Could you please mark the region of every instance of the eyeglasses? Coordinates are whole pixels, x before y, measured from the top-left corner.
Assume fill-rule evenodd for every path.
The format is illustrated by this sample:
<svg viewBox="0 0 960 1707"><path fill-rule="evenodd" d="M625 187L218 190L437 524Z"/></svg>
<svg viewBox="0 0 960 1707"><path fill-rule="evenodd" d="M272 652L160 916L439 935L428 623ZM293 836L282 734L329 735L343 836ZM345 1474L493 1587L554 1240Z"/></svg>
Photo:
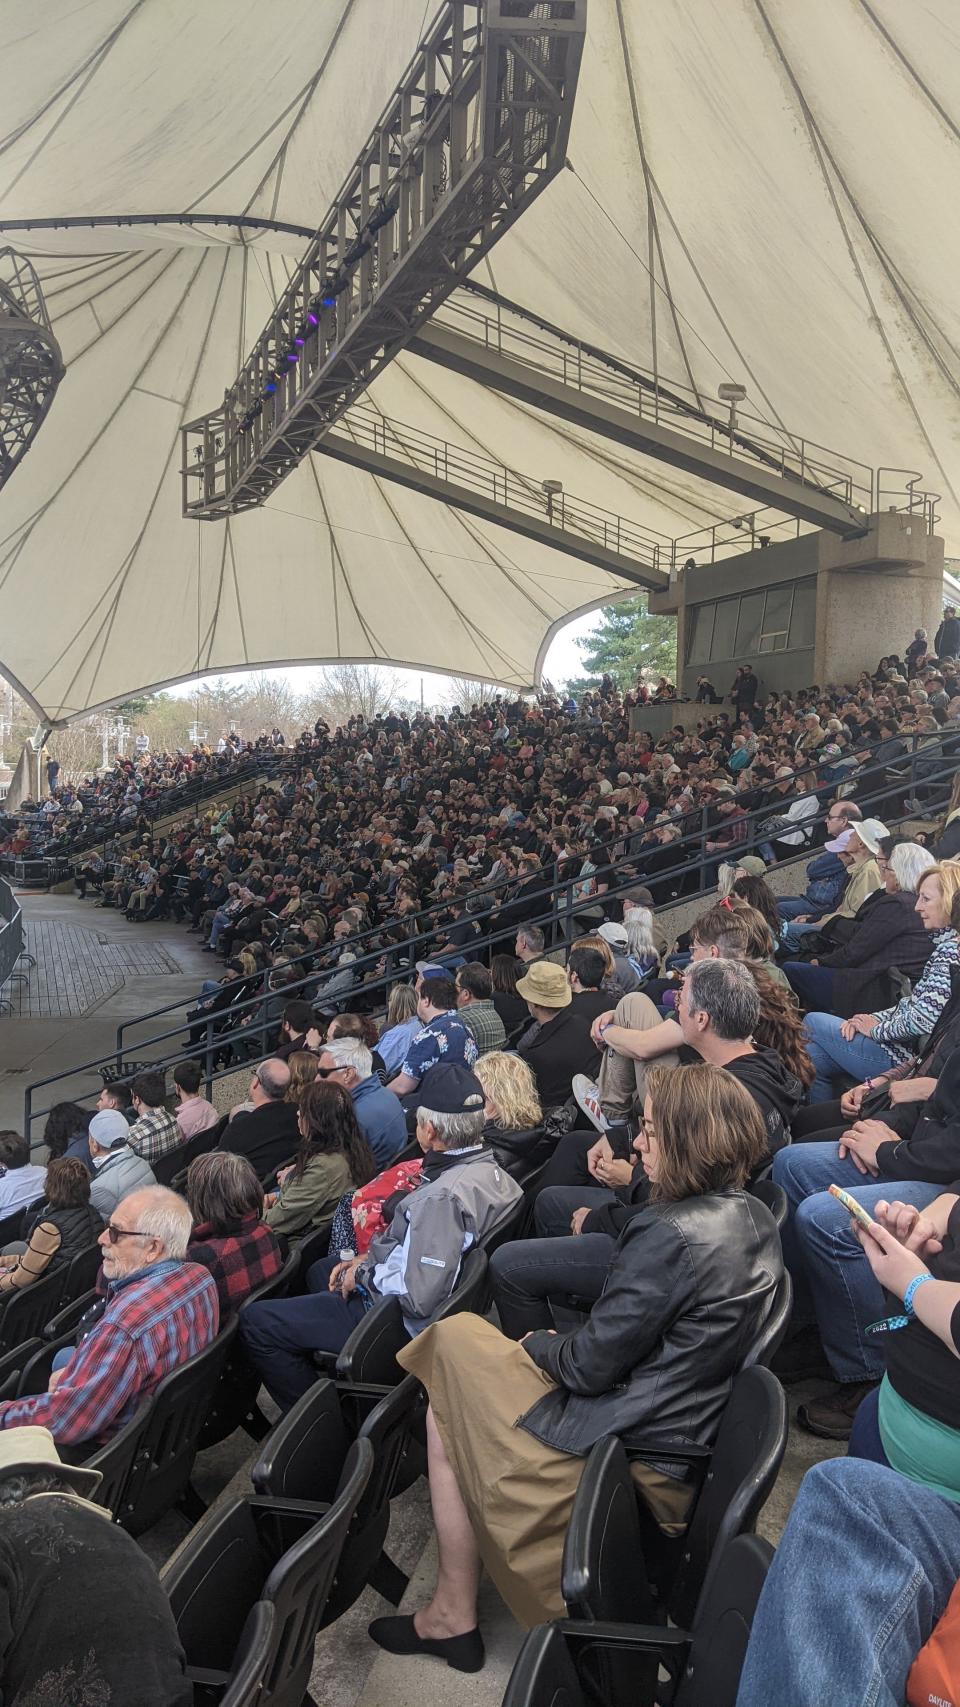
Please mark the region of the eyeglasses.
<svg viewBox="0 0 960 1707"><path fill-rule="evenodd" d="M154 1237L151 1233L136 1229L131 1230L119 1228L112 1223L108 1223L105 1228L110 1244L117 1244L122 1238L131 1237Z"/></svg>
<svg viewBox="0 0 960 1707"><path fill-rule="evenodd" d="M327 1068L317 1067L315 1074L316 1078L324 1080L343 1070L342 1066L335 1066L331 1068Z"/></svg>

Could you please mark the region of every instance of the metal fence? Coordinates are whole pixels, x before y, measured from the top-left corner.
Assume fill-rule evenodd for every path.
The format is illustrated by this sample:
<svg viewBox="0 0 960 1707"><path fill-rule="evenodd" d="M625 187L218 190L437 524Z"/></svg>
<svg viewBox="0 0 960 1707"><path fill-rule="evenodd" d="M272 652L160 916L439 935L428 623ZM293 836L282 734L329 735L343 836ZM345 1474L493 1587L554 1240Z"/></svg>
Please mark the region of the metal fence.
<svg viewBox="0 0 960 1707"><path fill-rule="evenodd" d="M0 877L0 1011L11 1011L13 1005L3 996L3 992L11 978L25 976L17 971L18 963L24 950L24 941L22 911L8 883Z"/></svg>

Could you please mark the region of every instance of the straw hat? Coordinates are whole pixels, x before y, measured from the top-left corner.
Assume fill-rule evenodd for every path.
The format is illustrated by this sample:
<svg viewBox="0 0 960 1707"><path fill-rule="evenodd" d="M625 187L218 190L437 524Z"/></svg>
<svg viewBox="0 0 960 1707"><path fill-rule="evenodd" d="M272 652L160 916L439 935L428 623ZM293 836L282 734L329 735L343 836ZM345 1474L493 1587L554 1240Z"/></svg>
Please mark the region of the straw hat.
<svg viewBox="0 0 960 1707"><path fill-rule="evenodd" d="M555 963L548 961L539 961L531 964L526 973L517 983L516 990L521 997L537 1006L560 1009L568 1006L572 999L572 993L564 969Z"/></svg>

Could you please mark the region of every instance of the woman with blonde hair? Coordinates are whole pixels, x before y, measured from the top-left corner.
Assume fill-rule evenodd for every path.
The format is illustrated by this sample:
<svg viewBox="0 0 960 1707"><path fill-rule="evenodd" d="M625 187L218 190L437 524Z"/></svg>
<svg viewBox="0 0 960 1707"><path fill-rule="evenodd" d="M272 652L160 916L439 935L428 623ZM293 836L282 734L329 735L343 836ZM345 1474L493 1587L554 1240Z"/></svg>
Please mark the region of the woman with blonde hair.
<svg viewBox="0 0 960 1707"><path fill-rule="evenodd" d="M297 1050L288 1057L287 1064L290 1070L290 1083L283 1100L298 1107L307 1089L314 1083L317 1073L318 1057L307 1050Z"/></svg>
<svg viewBox="0 0 960 1707"><path fill-rule="evenodd" d="M910 994L891 1007L876 1013L857 1013L846 1020L822 1011L807 1013L805 1025L808 1051L817 1073L811 1089L811 1102L829 1102L843 1089L846 1079L865 1082L911 1060L918 1040L930 1034L951 994L951 969L960 965L960 937L950 923L954 905L960 894L960 863L944 862L931 867L921 876L917 890L916 910L933 941L932 952L922 974Z"/></svg>
<svg viewBox="0 0 960 1707"><path fill-rule="evenodd" d="M509 1170L511 1163L522 1158L527 1163L537 1157L542 1148L549 1154L550 1144L545 1141L542 1128L542 1110L534 1074L528 1063L518 1055L496 1050L479 1057L473 1070L484 1091L486 1122L483 1135Z"/></svg>
<svg viewBox="0 0 960 1707"><path fill-rule="evenodd" d="M397 1072L405 1059L410 1042L421 1026L417 1014L417 1000L414 986L407 984L396 984L390 990L387 1011L377 1046L389 1079Z"/></svg>
<svg viewBox="0 0 960 1707"><path fill-rule="evenodd" d="M475 1617L481 1562L516 1618L527 1627L563 1615L561 1565L565 1535L584 1464L594 1444L608 1435L629 1436L638 1488L654 1517L676 1534L685 1527L691 1496L684 1471L660 1469L670 1440L710 1451L735 1374L771 1316L783 1272L778 1235L769 1211L743 1188L767 1146L763 1120L749 1092L724 1070L705 1064L652 1073L636 1152L650 1182L650 1204L639 1207L592 1276L592 1309L584 1325L556 1334L548 1301L532 1299L507 1335L479 1317L463 1314L428 1328L398 1354L398 1361L427 1387L430 1491L441 1562L432 1602L412 1617L379 1618L369 1629L373 1639L393 1654L430 1653L467 1672L481 1669L485 1652ZM542 1240L525 1245L533 1263ZM579 1269L566 1282L582 1286Z"/></svg>

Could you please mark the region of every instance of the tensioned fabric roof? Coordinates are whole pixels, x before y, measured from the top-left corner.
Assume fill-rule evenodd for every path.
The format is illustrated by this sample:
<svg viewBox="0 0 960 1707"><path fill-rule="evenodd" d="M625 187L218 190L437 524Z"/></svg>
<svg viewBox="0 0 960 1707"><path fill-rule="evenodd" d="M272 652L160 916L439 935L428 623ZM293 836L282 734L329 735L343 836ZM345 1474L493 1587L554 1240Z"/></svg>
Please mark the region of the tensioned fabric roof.
<svg viewBox="0 0 960 1707"><path fill-rule="evenodd" d="M203 525L181 519L179 426L220 400L306 240L295 232L232 224L102 226L14 233L3 222L65 216L212 214L313 231L416 45L436 0L47 0L41 8L0 0L0 238L36 260L68 373L34 447L0 496L0 666L51 720L69 719L142 688L227 669L312 660L387 660L523 685L533 683L556 626L629 586L564 554L315 454L257 512ZM712 397L724 377L743 381L756 415L871 464L913 468L939 493L948 551L960 551L960 228L960 16L948 0L590 0L587 41L566 170L495 248L478 279L588 340ZM467 449L480 450L672 537L744 510L744 501L551 421L412 355L402 355L371 389L373 407Z"/></svg>

